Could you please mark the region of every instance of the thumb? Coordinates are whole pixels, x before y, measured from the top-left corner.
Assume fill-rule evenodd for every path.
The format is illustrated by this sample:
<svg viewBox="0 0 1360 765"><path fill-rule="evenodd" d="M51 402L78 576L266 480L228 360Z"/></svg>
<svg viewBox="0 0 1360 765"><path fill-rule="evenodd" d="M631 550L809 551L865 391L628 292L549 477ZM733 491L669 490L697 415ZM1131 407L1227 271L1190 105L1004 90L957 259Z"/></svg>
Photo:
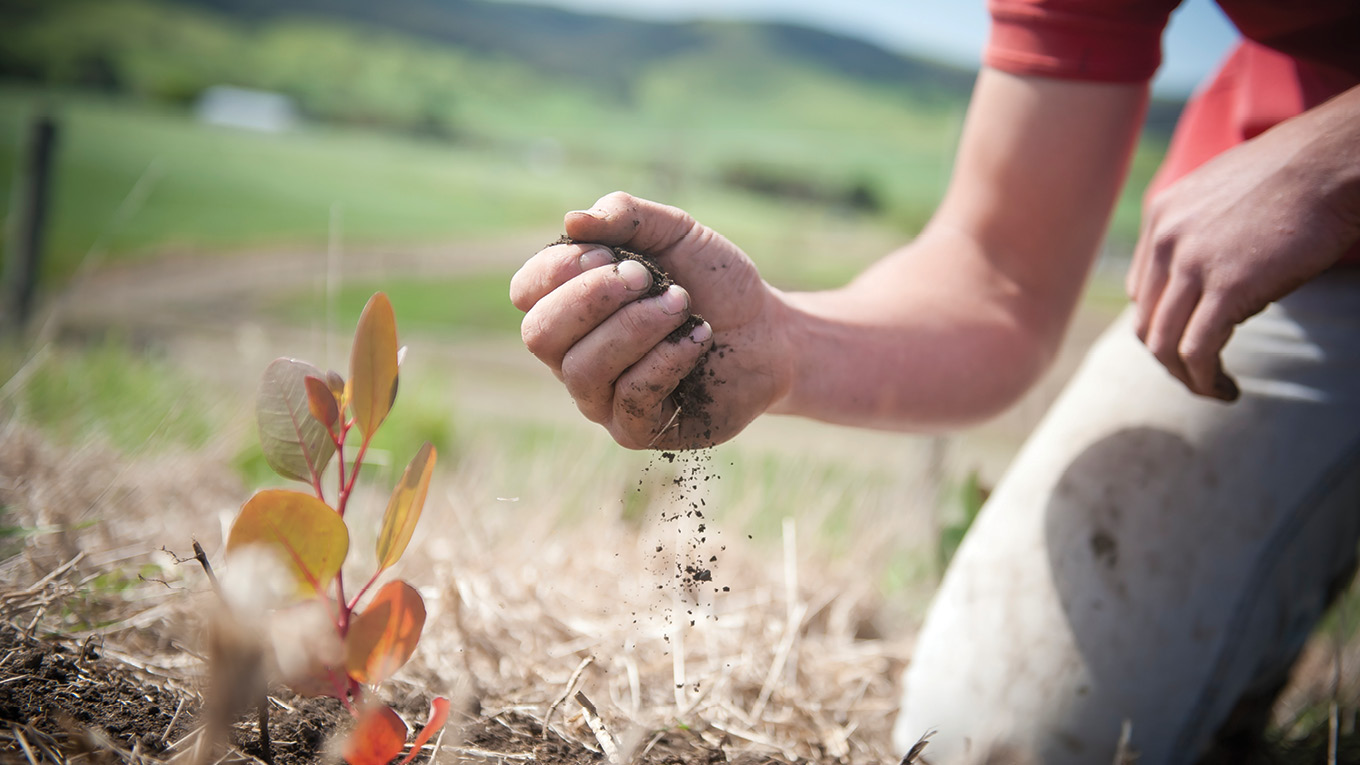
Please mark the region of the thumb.
<svg viewBox="0 0 1360 765"><path fill-rule="evenodd" d="M693 218L678 208L638 198L623 192L614 192L601 198L588 210L568 212L563 219L566 235L574 240L620 246L624 245L659 256L686 237L697 225Z"/></svg>

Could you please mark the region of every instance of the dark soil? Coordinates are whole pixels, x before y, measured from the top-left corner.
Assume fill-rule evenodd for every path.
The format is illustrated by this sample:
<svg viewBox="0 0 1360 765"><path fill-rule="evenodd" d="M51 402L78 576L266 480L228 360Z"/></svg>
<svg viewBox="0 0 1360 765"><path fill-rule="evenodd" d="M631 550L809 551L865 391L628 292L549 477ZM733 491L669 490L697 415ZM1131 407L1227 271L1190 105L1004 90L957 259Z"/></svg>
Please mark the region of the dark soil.
<svg viewBox="0 0 1360 765"><path fill-rule="evenodd" d="M59 638L37 640L9 623L0 623L0 763L60 763L78 761L113 763L156 763L183 756L192 744L182 741L199 727L200 704L195 696L167 687L161 679L101 656L97 640L82 646ZM443 761L488 762L528 761L556 765L594 765L605 762L603 755L553 732L545 739L540 722L518 712L504 712L465 723L458 737L445 736ZM287 708L271 704L270 723L272 762L276 765L313 765L334 760L330 742L349 728L352 720L336 698L300 698L280 693ZM779 758L715 748L689 730L660 731L639 745L645 753L632 760L639 765L716 765L735 761L744 765L787 765ZM233 763L266 759L259 743L256 713L251 712L236 723L232 736L235 753L221 762ZM403 709L409 719L420 719L422 711ZM17 732L33 754L26 752Z"/></svg>
<svg viewBox="0 0 1360 765"><path fill-rule="evenodd" d="M49 747L68 757L114 748L156 757L166 753L168 747L191 731L195 722L189 706L193 703L190 697L147 681L126 667L104 660L97 641L82 646L28 637L12 624L0 624L0 727L11 729L24 726L30 747ZM26 755L13 739L0 742L0 761Z"/></svg>
<svg viewBox="0 0 1360 765"><path fill-rule="evenodd" d="M520 714L510 712L485 719L466 735L464 746L478 751L481 756L502 755L499 759L503 762L523 759L555 765L596 765L607 761L603 755L554 735L544 740L539 722ZM749 752L736 752L711 745L691 731L678 728L659 732L639 743L639 753L631 760L638 765L724 765L729 762L744 765L787 765L786 761L777 757Z"/></svg>
<svg viewBox="0 0 1360 765"><path fill-rule="evenodd" d="M706 353L686 377L681 380L670 396L680 412L677 425L693 423L698 430L683 448L690 449L702 448L713 442L712 419L707 407L714 400L708 389L710 383L718 384L714 371L707 366L708 357ZM643 265L652 274L652 284L645 296L652 297L660 295L676 282L658 263L653 255L628 250L623 248L600 245L611 252L616 263L625 260L633 260ZM702 316L692 312L687 319L667 336L666 342L677 343L688 336L691 331L705 321ZM580 243L564 235L552 244L573 244Z"/></svg>

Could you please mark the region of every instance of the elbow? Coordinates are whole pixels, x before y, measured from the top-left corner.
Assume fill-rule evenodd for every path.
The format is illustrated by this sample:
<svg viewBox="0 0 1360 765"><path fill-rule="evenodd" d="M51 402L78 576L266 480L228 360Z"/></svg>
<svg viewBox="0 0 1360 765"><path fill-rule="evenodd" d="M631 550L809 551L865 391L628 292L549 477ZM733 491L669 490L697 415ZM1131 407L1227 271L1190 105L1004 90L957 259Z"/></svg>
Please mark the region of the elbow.
<svg viewBox="0 0 1360 765"><path fill-rule="evenodd" d="M1033 323L1000 316L971 332L956 356L956 364L948 379L941 380L937 398L939 406L925 426L931 430L943 430L976 425L1002 414L1021 400L1050 368L1060 346L1061 334L1044 331Z"/></svg>

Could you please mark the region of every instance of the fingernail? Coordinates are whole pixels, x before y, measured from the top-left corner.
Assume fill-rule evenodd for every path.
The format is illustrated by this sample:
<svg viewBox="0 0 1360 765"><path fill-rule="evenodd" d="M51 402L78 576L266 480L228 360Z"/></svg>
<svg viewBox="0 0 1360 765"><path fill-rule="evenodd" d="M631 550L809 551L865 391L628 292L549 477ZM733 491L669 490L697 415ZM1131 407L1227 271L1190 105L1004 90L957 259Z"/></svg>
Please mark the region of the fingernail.
<svg viewBox="0 0 1360 765"><path fill-rule="evenodd" d="M1240 396L1240 390L1234 381L1224 373L1219 372L1215 380L1214 390L1216 397L1228 402L1236 401Z"/></svg>
<svg viewBox="0 0 1360 765"><path fill-rule="evenodd" d="M588 271L614 262L613 258L607 251L599 249L592 249L581 255L579 261L580 268L582 272Z"/></svg>
<svg viewBox="0 0 1360 765"><path fill-rule="evenodd" d="M641 291L647 289L651 282L651 276L646 267L633 260L624 260L616 265L617 272L630 291Z"/></svg>
<svg viewBox="0 0 1360 765"><path fill-rule="evenodd" d="M690 340L698 344L702 344L712 337L713 332L711 326L706 322L704 322L693 328L688 336Z"/></svg>
<svg viewBox="0 0 1360 765"><path fill-rule="evenodd" d="M584 215L599 220L604 220L602 212L597 210L592 209L590 210L576 210L568 212L568 215Z"/></svg>
<svg viewBox="0 0 1360 765"><path fill-rule="evenodd" d="M658 297L658 302L664 312L670 315L676 315L685 312L688 307L688 298L683 289L676 285L672 285Z"/></svg>

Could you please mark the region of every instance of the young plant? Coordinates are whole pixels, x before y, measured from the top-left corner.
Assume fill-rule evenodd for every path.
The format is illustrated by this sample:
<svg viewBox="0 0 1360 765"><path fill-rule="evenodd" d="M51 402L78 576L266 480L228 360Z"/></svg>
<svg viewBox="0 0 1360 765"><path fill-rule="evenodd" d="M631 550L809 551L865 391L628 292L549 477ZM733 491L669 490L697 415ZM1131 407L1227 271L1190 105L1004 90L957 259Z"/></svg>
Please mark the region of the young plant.
<svg viewBox="0 0 1360 765"><path fill-rule="evenodd" d="M421 514L436 459L435 449L427 442L417 452L394 489L383 517L376 545L377 567L359 589L347 598L343 566L349 550L350 534L344 517L371 440L395 402L401 357L392 305L382 292L371 297L360 316L351 355L349 380L299 360L280 358L271 363L264 372L257 400L257 419L263 453L269 465L282 476L308 484L311 492L274 489L259 491L244 504L230 531L226 550L229 562L249 549L265 549L287 570L295 603L321 604L342 650L328 661L313 660L306 671L289 681L297 692L337 696L358 720L343 753L349 765L385 765L401 752L409 732L406 725L391 708L366 699L367 687L381 684L409 660L420 638L426 614L422 599L416 589L400 579L386 582L359 611L359 605L381 574L398 561L406 549ZM402 763L409 763L448 717L448 700L435 698L428 721ZM330 503L323 489L323 477L333 456L336 460L336 488ZM358 429L358 448L349 467L344 456L351 431Z"/></svg>

